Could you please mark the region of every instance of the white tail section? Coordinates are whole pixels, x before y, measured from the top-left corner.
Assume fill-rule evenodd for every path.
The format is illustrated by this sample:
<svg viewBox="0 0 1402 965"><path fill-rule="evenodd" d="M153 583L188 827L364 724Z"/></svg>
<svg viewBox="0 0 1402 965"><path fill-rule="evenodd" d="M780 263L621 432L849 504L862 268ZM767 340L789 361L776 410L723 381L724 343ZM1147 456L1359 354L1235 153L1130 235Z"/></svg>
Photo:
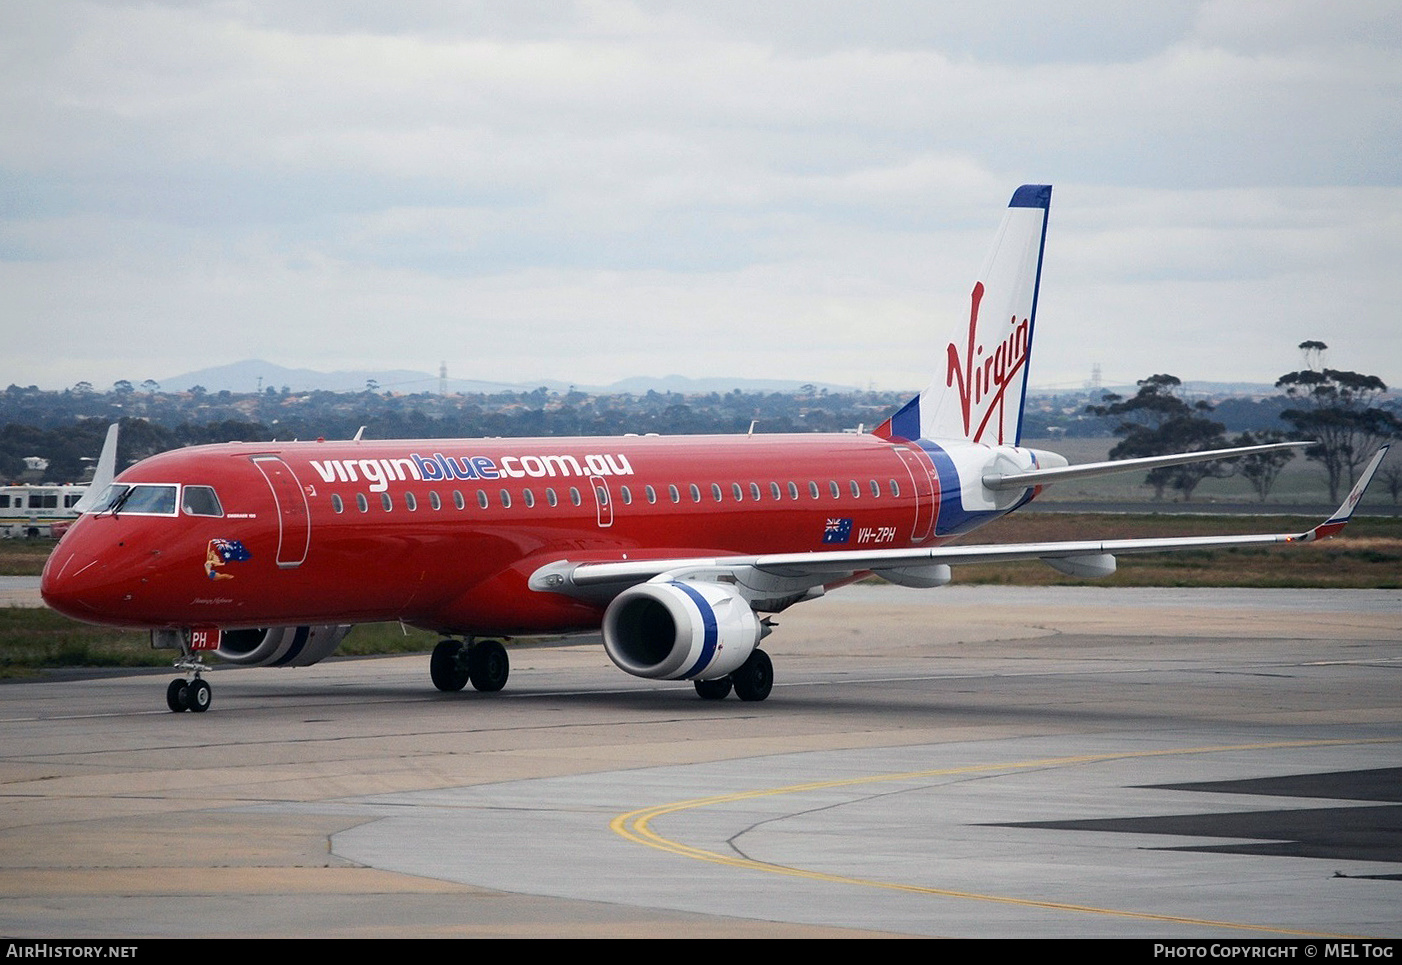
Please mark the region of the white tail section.
<svg viewBox="0 0 1402 965"><path fill-rule="evenodd" d="M960 440L998 445L1015 445L1019 441L1051 193L1050 185L1023 185L1014 193L989 255L971 291L968 314L950 337L932 383L874 433L885 438Z"/></svg>
<svg viewBox="0 0 1402 965"><path fill-rule="evenodd" d="M80 514L90 512L112 482L116 473L115 469L119 429L119 423L112 423L108 429L103 447L100 452L93 476L87 490L73 508Z"/></svg>

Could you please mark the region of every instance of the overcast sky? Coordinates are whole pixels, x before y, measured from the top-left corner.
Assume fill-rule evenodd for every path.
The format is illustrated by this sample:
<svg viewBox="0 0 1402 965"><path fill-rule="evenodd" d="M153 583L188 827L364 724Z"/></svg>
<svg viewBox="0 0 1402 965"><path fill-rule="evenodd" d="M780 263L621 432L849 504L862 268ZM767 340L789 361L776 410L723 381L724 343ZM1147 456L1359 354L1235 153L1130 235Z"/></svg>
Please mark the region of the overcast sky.
<svg viewBox="0 0 1402 965"><path fill-rule="evenodd" d="M1055 184L1031 383L1078 386L1098 362L1108 382L1168 372L1185 379L1269 381L1300 365L1299 341L1327 341L1329 364L1402 382L1402 19L1393 0L1125 3L1115 0L933 2L706 0L242 0L167 2L5 0L0 18L0 385L138 382L248 358L313 369L412 368L476 379L602 383L633 375L772 377L918 390L930 377L1013 189L1026 182Z"/></svg>

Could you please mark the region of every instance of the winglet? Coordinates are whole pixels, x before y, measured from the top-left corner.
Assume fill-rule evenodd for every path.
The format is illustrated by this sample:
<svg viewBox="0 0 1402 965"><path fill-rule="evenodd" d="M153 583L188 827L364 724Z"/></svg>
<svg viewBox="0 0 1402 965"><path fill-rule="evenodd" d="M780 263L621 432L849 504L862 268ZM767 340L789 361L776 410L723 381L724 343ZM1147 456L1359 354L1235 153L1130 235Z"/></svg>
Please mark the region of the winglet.
<svg viewBox="0 0 1402 965"><path fill-rule="evenodd" d="M119 423L112 423L109 428L95 468L93 477L86 492L72 508L80 514L90 512L115 478L116 453L119 429Z"/></svg>
<svg viewBox="0 0 1402 965"><path fill-rule="evenodd" d="M1330 518L1306 533L1294 538L1294 541L1313 541L1334 536L1343 530L1350 520L1357 505L1364 494L1377 470L1385 458L1389 449L1389 445L1384 445L1378 450L1341 505Z"/></svg>

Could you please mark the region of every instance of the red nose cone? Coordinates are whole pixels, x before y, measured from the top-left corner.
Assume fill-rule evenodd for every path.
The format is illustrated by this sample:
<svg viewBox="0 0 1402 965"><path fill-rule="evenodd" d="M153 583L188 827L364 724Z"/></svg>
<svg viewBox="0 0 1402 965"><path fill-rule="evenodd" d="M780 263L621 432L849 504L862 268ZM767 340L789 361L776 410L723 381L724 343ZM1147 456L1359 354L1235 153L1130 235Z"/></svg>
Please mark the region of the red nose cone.
<svg viewBox="0 0 1402 965"><path fill-rule="evenodd" d="M51 554L43 571L40 588L44 602L51 608L75 619L92 620L100 613L96 606L100 580L98 575L107 569L95 557L85 557L75 550L82 541L70 532Z"/></svg>
<svg viewBox="0 0 1402 965"><path fill-rule="evenodd" d="M121 541L109 542L111 534L98 524L110 523L107 519L95 520L84 517L77 522L63 538L50 556L41 579L41 595L49 607L72 618L88 622L112 625L139 625L132 610L133 596L147 568Z"/></svg>

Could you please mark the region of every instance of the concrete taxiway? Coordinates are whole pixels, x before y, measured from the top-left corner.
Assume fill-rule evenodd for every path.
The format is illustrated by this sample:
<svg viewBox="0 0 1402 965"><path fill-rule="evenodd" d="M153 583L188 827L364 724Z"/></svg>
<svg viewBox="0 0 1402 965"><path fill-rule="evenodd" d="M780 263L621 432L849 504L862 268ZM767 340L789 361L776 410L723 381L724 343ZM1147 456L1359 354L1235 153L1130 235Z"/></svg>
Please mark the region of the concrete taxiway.
<svg viewBox="0 0 1402 965"><path fill-rule="evenodd" d="M163 708L166 674L0 685L0 933L24 937L223 936L854 936L858 935L1252 937L1402 934L1402 592L945 588L932 592L857 586L782 614L766 645L776 664L777 688L764 704L699 701L688 687L635 680L612 668L598 645L514 648L512 679L502 694L437 694L427 680L427 657L335 661L299 670L214 670L210 713L172 715Z"/></svg>

